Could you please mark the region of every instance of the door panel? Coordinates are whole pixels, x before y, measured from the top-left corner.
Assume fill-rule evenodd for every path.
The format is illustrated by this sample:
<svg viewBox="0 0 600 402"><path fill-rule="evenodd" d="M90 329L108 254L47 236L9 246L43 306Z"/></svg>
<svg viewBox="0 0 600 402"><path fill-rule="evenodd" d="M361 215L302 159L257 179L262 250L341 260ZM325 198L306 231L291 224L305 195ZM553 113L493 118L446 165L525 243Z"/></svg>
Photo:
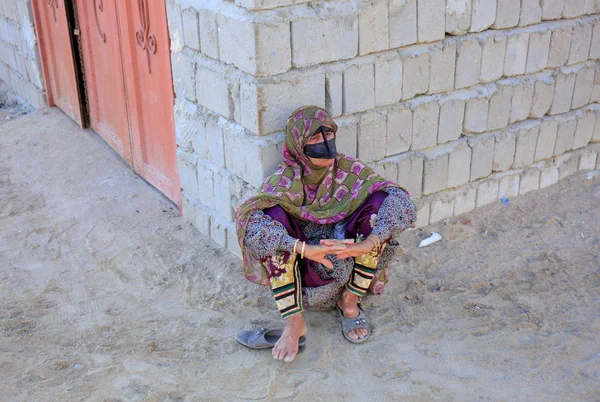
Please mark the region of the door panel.
<svg viewBox="0 0 600 402"><path fill-rule="evenodd" d="M79 23L81 34L80 38L87 93L90 126L118 153L126 160L128 164L132 165L132 154L127 111L127 105L120 47L120 40L117 17L116 3L112 0L76 0Z"/></svg>
<svg viewBox="0 0 600 402"><path fill-rule="evenodd" d="M167 21L165 1L138 0L134 1L119 2L118 13L123 59L125 82L130 122L134 170L168 197L179 205L181 200L181 192L177 167L173 109L174 101L170 53L170 44Z"/></svg>
<svg viewBox="0 0 600 402"><path fill-rule="evenodd" d="M57 106L83 128L82 99L75 64L73 39L65 5L65 0L33 0L32 4L34 12L35 24L39 45L47 97L50 106Z"/></svg>

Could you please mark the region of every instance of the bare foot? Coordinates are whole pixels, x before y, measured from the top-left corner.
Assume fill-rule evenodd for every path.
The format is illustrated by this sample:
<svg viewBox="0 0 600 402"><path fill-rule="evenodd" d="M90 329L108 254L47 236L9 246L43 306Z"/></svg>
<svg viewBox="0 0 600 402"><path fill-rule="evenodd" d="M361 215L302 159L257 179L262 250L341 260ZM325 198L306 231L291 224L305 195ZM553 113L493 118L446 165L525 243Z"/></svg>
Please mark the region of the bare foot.
<svg viewBox="0 0 600 402"><path fill-rule="evenodd" d="M297 354L299 349L298 345L300 337L306 335L306 326L302 314L296 314L286 319L286 323L282 335L273 348L272 353L274 359L283 360L288 363L294 360Z"/></svg>
<svg viewBox="0 0 600 402"><path fill-rule="evenodd" d="M342 310L344 317L349 318L354 318L358 316L359 312L358 303L359 297L351 292L346 288L338 301L338 307ZM353 330L348 333L349 337L355 340L365 338L368 334L368 330L365 328L359 328L354 330Z"/></svg>

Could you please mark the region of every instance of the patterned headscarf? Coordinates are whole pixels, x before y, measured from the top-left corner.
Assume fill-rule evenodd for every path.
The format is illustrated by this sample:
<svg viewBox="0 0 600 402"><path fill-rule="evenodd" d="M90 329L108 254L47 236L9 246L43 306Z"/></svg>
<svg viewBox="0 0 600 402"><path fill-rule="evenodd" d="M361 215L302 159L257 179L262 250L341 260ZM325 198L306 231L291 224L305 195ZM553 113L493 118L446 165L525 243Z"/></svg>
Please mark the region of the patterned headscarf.
<svg viewBox="0 0 600 402"><path fill-rule="evenodd" d="M372 193L387 187L398 187L398 185L385 179L357 159L338 153L333 164L326 167L320 167L313 165L303 151L308 140L324 125L337 131L337 126L327 111L317 106L306 106L295 110L287 121L285 142L283 146L283 160L274 174L266 178L260 191L253 197L245 201L236 211L237 234L243 257L246 278L254 283L269 285L268 272L245 248L244 239L247 225L253 212L278 205L295 218L321 224L329 224L339 222L350 215L359 208Z"/></svg>

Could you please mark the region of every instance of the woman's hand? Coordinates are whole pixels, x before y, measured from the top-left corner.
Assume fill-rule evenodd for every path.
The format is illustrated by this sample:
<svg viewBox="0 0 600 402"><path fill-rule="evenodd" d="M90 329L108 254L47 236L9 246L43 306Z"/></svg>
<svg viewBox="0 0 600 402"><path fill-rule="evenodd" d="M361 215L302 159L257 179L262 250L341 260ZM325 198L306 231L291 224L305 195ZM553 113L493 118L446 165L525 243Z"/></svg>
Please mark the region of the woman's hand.
<svg viewBox="0 0 600 402"><path fill-rule="evenodd" d="M356 243L351 239L338 240L334 239L328 239L324 240L321 240L321 244L329 246L344 244L347 247L342 251L337 254L337 258L342 259L361 256L361 255L368 254L375 247L374 243L370 240L366 239L363 241Z"/></svg>
<svg viewBox="0 0 600 402"><path fill-rule="evenodd" d="M348 246L344 243L338 243L327 245L325 245L322 240L320 245L312 245L306 244L304 250L304 257L322 264L329 269L333 269L333 263L329 259L325 258L325 255L330 254L338 255L340 253L345 251ZM301 251L301 246L298 246L297 251Z"/></svg>

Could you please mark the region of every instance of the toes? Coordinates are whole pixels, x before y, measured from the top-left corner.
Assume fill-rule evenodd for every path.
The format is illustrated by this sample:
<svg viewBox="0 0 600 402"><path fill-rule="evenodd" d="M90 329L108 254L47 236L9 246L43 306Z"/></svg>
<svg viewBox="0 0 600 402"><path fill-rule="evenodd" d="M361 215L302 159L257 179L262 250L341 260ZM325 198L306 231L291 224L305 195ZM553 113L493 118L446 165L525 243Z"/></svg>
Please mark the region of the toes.
<svg viewBox="0 0 600 402"><path fill-rule="evenodd" d="M350 330L349 336L354 340L360 339L359 338L359 336L356 330L352 330L351 332Z"/></svg>
<svg viewBox="0 0 600 402"><path fill-rule="evenodd" d="M297 351L288 351L288 352L284 359L285 362L288 363L293 361L297 353Z"/></svg>

